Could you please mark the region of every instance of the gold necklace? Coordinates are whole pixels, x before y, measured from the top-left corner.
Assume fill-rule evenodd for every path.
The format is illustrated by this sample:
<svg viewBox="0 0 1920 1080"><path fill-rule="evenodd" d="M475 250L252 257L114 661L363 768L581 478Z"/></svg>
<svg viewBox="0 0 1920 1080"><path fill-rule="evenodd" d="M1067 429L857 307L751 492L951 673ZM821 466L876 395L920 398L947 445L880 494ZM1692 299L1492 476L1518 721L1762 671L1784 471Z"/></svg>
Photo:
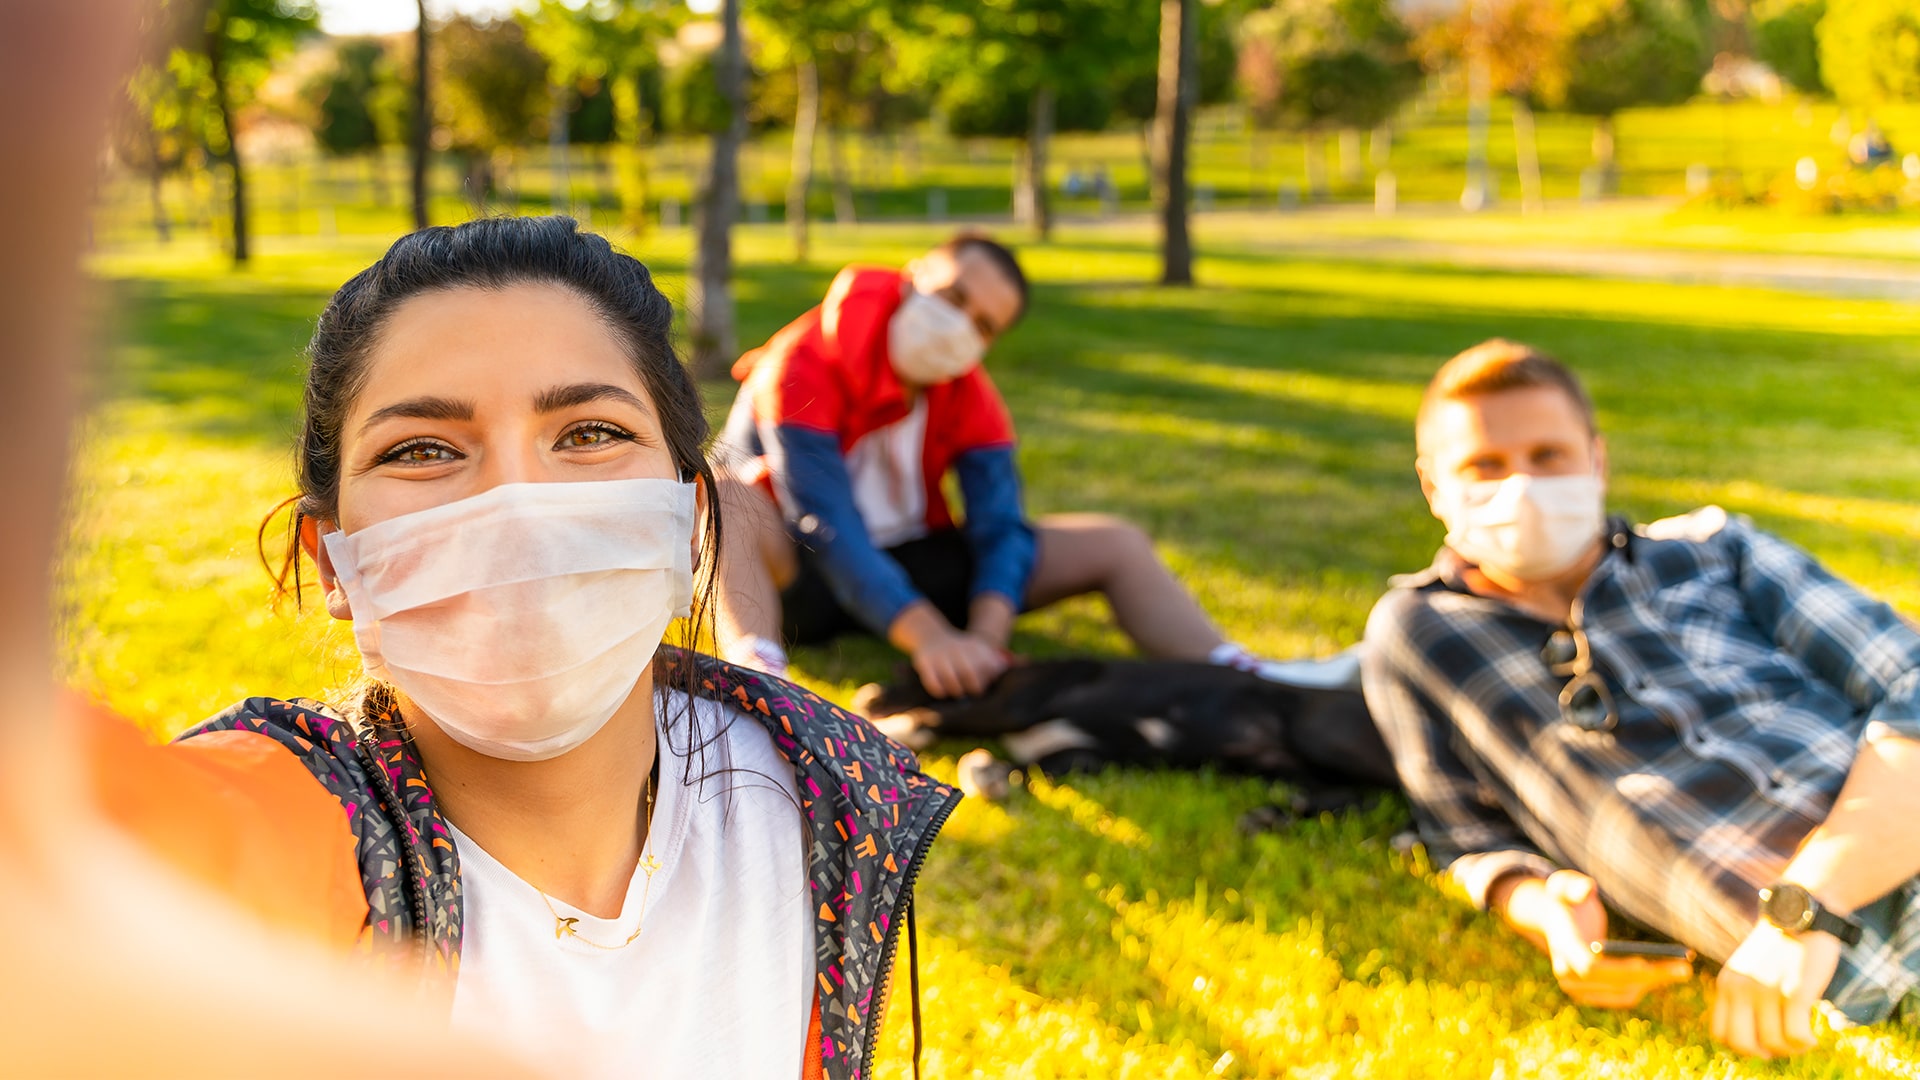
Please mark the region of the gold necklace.
<svg viewBox="0 0 1920 1080"><path fill-rule="evenodd" d="M645 873L646 877L641 907L636 928L624 941L617 945L606 945L581 935L576 928L579 918L560 916L549 897L542 890L536 889L555 921L554 929L556 942L570 938L594 948L606 951L619 951L639 939L644 928L644 920L650 897L651 883L662 864L653 854L642 854L636 867ZM650 775L645 794L649 840L651 835L651 817L654 804L655 785Z"/></svg>

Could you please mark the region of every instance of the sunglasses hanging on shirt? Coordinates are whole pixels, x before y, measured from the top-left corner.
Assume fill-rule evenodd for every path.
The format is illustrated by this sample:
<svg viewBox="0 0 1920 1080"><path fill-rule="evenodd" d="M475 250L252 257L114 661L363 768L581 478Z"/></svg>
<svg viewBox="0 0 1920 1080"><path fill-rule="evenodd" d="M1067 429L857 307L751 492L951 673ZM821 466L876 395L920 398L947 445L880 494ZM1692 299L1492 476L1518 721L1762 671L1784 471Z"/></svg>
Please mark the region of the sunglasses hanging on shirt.
<svg viewBox="0 0 1920 1080"><path fill-rule="evenodd" d="M1542 658L1554 675L1571 679L1560 691L1558 700L1563 720L1583 731L1594 733L1611 732L1618 724L1618 714L1614 699L1603 678L1594 667L1589 639L1579 625L1580 608L1576 600L1568 628L1554 631L1542 649Z"/></svg>

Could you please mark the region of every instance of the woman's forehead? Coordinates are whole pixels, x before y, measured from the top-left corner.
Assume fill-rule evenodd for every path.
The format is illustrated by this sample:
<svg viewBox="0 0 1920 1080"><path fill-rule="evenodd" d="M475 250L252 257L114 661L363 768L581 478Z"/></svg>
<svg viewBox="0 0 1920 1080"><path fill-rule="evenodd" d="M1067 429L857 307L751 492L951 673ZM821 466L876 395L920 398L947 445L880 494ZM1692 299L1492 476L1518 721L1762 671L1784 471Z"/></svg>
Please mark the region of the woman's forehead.
<svg viewBox="0 0 1920 1080"><path fill-rule="evenodd" d="M396 308L368 354L365 378L353 412L364 414L380 408L385 400L425 395L473 398L531 398L554 385L589 382L622 386L650 404L644 384L620 338L587 300L563 286L545 283L519 283L499 288L464 287L430 292L408 299Z"/></svg>

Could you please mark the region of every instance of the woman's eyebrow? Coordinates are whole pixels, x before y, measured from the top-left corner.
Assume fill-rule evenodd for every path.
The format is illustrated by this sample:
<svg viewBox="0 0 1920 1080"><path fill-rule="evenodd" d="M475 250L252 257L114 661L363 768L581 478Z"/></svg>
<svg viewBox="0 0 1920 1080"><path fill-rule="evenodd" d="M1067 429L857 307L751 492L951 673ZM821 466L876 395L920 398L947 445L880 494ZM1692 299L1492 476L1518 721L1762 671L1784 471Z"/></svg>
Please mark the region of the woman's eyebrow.
<svg viewBox="0 0 1920 1080"><path fill-rule="evenodd" d="M438 420L469 421L473 418L475 408L471 402L432 396L409 398L374 411L363 423L360 430L363 435L376 424L388 419L399 418Z"/></svg>
<svg viewBox="0 0 1920 1080"><path fill-rule="evenodd" d="M594 402L610 400L631 406L646 415L651 416L652 412L646 402L625 388L606 383L578 383L547 388L535 397L534 407L537 412L545 414Z"/></svg>

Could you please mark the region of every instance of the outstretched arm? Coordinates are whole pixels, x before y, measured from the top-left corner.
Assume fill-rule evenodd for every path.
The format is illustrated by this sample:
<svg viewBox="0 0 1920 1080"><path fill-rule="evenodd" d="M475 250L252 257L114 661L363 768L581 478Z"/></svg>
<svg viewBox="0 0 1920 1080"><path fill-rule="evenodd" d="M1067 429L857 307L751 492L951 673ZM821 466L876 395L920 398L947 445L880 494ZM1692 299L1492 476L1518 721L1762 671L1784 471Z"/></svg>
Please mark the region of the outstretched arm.
<svg viewBox="0 0 1920 1080"><path fill-rule="evenodd" d="M1747 612L1783 653L1795 658L1868 718L1848 777L1827 820L1805 840L1781 879L1805 887L1824 906L1844 915L1872 903L1920 872L1920 834L1911 825L1920 815L1920 634L1888 606L1830 573L1807 553L1735 517L1714 538L1733 563ZM1823 933L1787 935L1762 920L1730 957L1719 980L1711 1022L1713 1036L1739 1052L1765 1057L1797 1054L1812 1047L1811 1009L1825 991L1837 965L1842 943Z"/></svg>
<svg viewBox="0 0 1920 1080"><path fill-rule="evenodd" d="M1912 823L1920 818L1920 740L1890 734L1864 743L1829 818L1807 838L1781 879L1805 887L1824 906L1844 916L1875 901L1920 872L1920 846ZM1729 958L1719 978L1710 1024L1713 1037L1739 1052L1760 1057L1789 1056L1814 1047L1811 1012L1833 977L1843 944L1826 933L1786 934L1762 920Z"/></svg>
<svg viewBox="0 0 1920 1080"><path fill-rule="evenodd" d="M1011 446L975 449L962 454L953 463L965 505L964 533L974 556L974 570L968 630L997 647L1005 647L1033 570L1036 548L1034 532L1025 519L1020 480Z"/></svg>
<svg viewBox="0 0 1920 1080"><path fill-rule="evenodd" d="M922 595L899 564L875 546L858 511L838 441L833 435L794 425L781 425L765 440L782 462L781 475L801 542L813 552L818 567L839 603L877 634L908 654L924 686L937 697L983 694L1006 664L999 647L952 626L933 604Z"/></svg>

